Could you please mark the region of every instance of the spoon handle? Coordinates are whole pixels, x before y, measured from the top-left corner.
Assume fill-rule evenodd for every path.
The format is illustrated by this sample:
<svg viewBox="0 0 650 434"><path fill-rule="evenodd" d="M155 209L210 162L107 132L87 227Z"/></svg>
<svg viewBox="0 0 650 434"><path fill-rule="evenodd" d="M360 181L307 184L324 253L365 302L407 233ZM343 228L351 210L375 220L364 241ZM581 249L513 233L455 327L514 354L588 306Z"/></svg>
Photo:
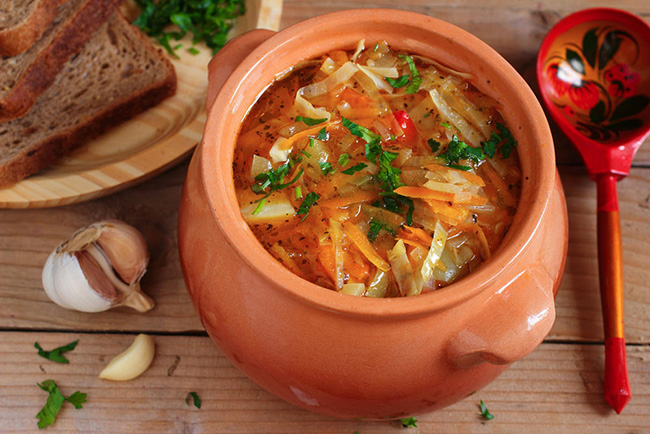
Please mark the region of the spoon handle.
<svg viewBox="0 0 650 434"><path fill-rule="evenodd" d="M617 177L612 174L604 174L597 177L598 205L597 223L598 229L598 250L599 276L605 340L605 383L604 392L607 402L617 413L621 412L631 397L626 361L623 318L623 278L621 233L617 189Z"/></svg>

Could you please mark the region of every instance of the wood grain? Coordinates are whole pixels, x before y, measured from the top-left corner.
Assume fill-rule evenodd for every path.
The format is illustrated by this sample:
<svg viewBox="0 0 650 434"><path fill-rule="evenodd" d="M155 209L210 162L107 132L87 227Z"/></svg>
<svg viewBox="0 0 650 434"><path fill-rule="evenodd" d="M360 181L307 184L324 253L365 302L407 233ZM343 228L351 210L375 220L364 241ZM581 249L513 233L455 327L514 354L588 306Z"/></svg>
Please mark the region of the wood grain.
<svg viewBox="0 0 650 434"><path fill-rule="evenodd" d="M185 289L178 259L176 239L177 208L186 168L185 163L165 175L119 194L86 203L37 212L25 210L0 211L0 328L80 330L154 330L172 332L203 331ZM98 314L87 314L63 310L49 301L43 291L40 280L41 267L51 250L80 227L104 218L119 218L137 227L144 233L151 252L151 264L142 284L145 291L155 299L157 306L146 314L136 314L125 308ZM569 249L566 270L556 303L557 319L549 340L603 341L598 284L595 225L596 193L595 184L587 179L585 169L578 167L561 167L560 171L567 197L570 223ZM650 292L646 290L650 277L650 239L646 235L650 228L650 169L633 169L631 175L619 184L624 256L626 338L629 343L650 343Z"/></svg>
<svg viewBox="0 0 650 434"><path fill-rule="evenodd" d="M97 375L108 361L132 343L133 335L22 333L4 333L0 347L0 408L12 408L11 414L0 412L2 431L36 429L35 415L44 403L47 395L37 387L36 382L54 379L66 396L78 390L88 394L88 402L80 411L67 404L51 429L65 431L115 430L122 432L235 432L247 433L288 432L352 433L404 432L397 421L373 422L341 420L308 412L281 401L255 385L230 363L207 337L155 336L156 356L152 365L140 378L127 382L111 382L97 379ZM592 431L610 429L625 431L644 430L650 425L650 347L628 347L628 361L631 381L635 388L634 398L619 417L602 400L602 349L600 345L577 345L545 344L532 354L516 363L499 378L483 390L448 408L428 415L418 416L418 428L407 432L523 432L553 432ZM77 349L65 354L71 364L60 365L39 357L33 347L35 340L46 350L66 343L79 338ZM483 399L495 418L487 423L478 417L478 401ZM200 410L186 405L184 399L189 391L196 391L203 403Z"/></svg>

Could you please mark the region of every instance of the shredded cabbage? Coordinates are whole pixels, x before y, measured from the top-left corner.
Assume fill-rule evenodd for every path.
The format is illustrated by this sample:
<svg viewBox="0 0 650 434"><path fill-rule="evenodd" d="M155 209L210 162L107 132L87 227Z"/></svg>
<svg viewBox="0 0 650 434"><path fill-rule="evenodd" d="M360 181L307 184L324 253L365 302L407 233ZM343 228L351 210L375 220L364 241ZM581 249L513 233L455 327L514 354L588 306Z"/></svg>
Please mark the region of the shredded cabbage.
<svg viewBox="0 0 650 434"><path fill-rule="evenodd" d="M431 99L440 113L442 118L448 121L459 130L466 141L474 147L479 147L481 141L487 140L487 137L482 137L482 134L473 129L465 119L450 107L435 89L428 91Z"/></svg>
<svg viewBox="0 0 650 434"><path fill-rule="evenodd" d="M399 240L388 254L388 258L390 263L401 294L408 296L416 295L416 286L413 274L413 270L408 258L404 242Z"/></svg>
<svg viewBox="0 0 650 434"><path fill-rule="evenodd" d="M448 234L439 222L436 225L431 246L420 271L423 281L425 285L431 284L434 279L434 270L443 253Z"/></svg>
<svg viewBox="0 0 650 434"><path fill-rule="evenodd" d="M366 290L365 284L361 283L349 283L343 285L341 291L340 289L340 293L357 296L363 296Z"/></svg>

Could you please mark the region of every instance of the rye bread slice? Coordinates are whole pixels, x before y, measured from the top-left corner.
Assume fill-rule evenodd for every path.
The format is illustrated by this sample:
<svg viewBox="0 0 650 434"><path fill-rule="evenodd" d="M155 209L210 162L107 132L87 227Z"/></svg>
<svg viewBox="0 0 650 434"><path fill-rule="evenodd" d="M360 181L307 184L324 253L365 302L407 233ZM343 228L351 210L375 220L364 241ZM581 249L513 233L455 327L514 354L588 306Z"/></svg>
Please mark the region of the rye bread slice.
<svg viewBox="0 0 650 434"><path fill-rule="evenodd" d="M68 61L54 83L38 100L30 112L24 117L0 124L0 186L11 184L48 166L80 145L85 141L153 106L176 92L176 75L173 66L161 51L153 47L147 39L117 12L112 17L98 30L80 52Z"/></svg>
<svg viewBox="0 0 650 434"><path fill-rule="evenodd" d="M98 27L104 23L123 0L69 0L59 7L57 16L39 40L26 51L18 55L0 58L0 122L19 117L27 113L37 99L54 81L63 64L87 42Z"/></svg>
<svg viewBox="0 0 650 434"><path fill-rule="evenodd" d="M57 14L59 5L68 0L0 0L0 56L13 56L25 51L39 40L44 31L48 28Z"/></svg>

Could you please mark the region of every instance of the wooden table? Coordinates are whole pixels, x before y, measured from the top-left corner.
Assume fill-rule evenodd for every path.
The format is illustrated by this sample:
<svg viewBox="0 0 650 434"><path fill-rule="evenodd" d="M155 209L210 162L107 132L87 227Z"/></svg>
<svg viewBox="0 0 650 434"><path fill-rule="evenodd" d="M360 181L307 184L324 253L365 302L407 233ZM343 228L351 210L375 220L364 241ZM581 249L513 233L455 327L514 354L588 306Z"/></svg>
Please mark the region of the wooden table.
<svg viewBox="0 0 650 434"><path fill-rule="evenodd" d="M339 420L298 409L265 392L235 369L205 334L185 290L177 254L176 235L177 206L188 161L139 186L108 197L76 205L44 210L0 210L0 432L36 430L35 416L47 398L35 383L54 378L66 395L78 390L88 393L88 403L80 411L67 404L50 430L180 432L400 432L399 422L368 422ZM567 198L570 222L570 241L566 272L557 300L557 319L551 334L535 352L513 366L489 386L450 408L418 417L418 427L410 432L527 431L560 432L613 430L631 432L650 430L650 142L641 148L629 177L619 184L625 268L625 310L628 365L634 398L618 417L603 401L603 344L596 257L595 185L588 180L579 158L562 134L555 128L557 159ZM120 218L141 229L150 246L151 264L142 286L157 301L157 307L145 315L122 309L99 314L84 314L60 309L46 298L40 282L41 268L50 251L79 227L104 218ZM541 39L555 22L574 10L592 6L617 6L650 19L650 2L634 0L588 2L573 0L532 1L492 0L480 7L478 1L410 0L399 7L435 16L474 33L504 55L535 88L534 61ZM154 334L158 352L151 368L136 381L111 383L96 378L105 363L129 345L136 333ZM285 0L282 27L327 12L354 7L396 7L398 2L385 0L323 1ZM79 346L69 354L70 365L59 365L38 357L33 345L36 340L47 350L67 343L79 338ZM484 400L496 418L488 423L478 417L478 400ZM185 395L196 390L204 402L201 410L185 405Z"/></svg>

